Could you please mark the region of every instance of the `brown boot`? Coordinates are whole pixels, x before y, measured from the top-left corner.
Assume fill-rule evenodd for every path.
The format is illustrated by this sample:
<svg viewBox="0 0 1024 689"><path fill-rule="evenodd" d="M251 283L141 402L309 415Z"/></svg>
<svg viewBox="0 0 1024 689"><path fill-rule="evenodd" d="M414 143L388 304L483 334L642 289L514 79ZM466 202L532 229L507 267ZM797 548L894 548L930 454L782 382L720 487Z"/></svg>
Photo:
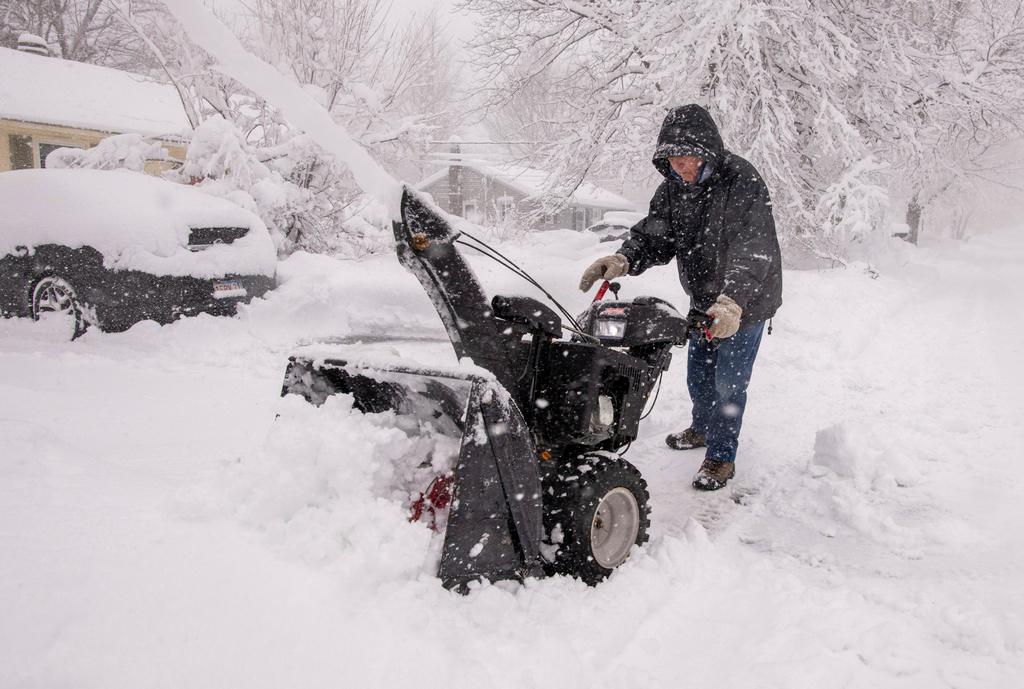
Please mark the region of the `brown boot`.
<svg viewBox="0 0 1024 689"><path fill-rule="evenodd" d="M705 459L702 464L699 470L694 477L692 485L695 489L709 491L718 490L725 486L728 480L734 477L735 473L735 469L734 462L725 462L712 459Z"/></svg>
<svg viewBox="0 0 1024 689"><path fill-rule="evenodd" d="M669 448L676 450L686 450L706 446L706 435L692 428L686 430L668 435L665 441Z"/></svg>

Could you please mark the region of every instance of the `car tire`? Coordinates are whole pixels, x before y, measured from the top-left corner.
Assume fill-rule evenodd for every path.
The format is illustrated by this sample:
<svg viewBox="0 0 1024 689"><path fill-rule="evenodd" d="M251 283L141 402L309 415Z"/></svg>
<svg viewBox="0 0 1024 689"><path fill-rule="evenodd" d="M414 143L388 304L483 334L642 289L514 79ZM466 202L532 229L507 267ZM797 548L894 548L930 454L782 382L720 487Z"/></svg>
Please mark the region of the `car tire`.
<svg viewBox="0 0 1024 689"><path fill-rule="evenodd" d="M85 333L89 326L95 323L95 317L91 315L93 310L83 303L73 285L65 278L55 275L47 275L36 280L31 289L31 317L37 321L47 319L52 316L62 317L66 327L57 326L56 330L60 332L62 339L66 335L69 340L76 339Z"/></svg>

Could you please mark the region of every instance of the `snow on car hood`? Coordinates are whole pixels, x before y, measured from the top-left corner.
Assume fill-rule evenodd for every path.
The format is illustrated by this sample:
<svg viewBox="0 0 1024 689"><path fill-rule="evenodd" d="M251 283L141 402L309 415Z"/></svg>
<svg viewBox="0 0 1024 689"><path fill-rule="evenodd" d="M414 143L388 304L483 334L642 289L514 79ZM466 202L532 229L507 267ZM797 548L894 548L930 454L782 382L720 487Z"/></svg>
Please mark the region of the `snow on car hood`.
<svg viewBox="0 0 1024 689"><path fill-rule="evenodd" d="M274 276L276 265L276 250L266 227L256 215L224 199L211 196L197 189L127 170L20 170L0 174L0 257L22 247L32 248L49 243L74 247L91 246L103 255L105 267L115 270L139 270L158 275L188 275L206 278L237 274ZM192 227L248 227L248 234L230 244L216 245L195 253L186 248Z"/></svg>

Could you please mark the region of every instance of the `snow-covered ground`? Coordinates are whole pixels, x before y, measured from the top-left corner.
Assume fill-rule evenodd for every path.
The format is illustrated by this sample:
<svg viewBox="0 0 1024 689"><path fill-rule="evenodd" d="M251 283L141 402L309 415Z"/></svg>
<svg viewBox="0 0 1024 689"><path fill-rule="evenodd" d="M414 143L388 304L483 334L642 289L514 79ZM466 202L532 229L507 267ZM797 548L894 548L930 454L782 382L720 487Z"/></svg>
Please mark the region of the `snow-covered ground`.
<svg viewBox="0 0 1024 689"><path fill-rule="evenodd" d="M1024 570L1022 432L1024 238L1015 228L897 256L876 280L863 270L787 273L784 306L756 364L735 481L718 494L696 494L688 485L702 454L670 452L661 438L689 420L681 350L628 458L642 469L653 491L652 541L599 588L558 577L517 587L482 586L465 598L443 590L428 568L430 531L406 520L395 475L411 441L399 430L350 412L339 397L319 409L278 395L287 354L305 340L350 334L443 337L437 317L418 285L390 256L357 263L299 254L281 264L281 287L231 320L200 316L162 327L147 321L117 336L91 332L73 344L53 344L36 323L0 321L0 687L518 687L1024 687ZM587 298L573 290L579 271L609 247L581 234L558 232L522 239L507 250L569 305L582 310ZM655 293L685 307L672 267L624 281L624 297ZM452 358L443 342L349 345L353 352L397 352L431 362ZM476 260L489 292L529 293L511 277Z"/></svg>

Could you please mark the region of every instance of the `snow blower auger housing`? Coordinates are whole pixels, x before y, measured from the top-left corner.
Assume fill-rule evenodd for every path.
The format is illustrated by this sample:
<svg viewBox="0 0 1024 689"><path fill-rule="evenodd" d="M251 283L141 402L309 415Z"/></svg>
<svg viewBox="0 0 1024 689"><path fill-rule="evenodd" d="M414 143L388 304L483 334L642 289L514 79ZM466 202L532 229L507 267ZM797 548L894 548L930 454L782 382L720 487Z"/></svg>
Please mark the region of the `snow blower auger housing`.
<svg viewBox="0 0 1024 689"><path fill-rule="evenodd" d="M393 223L399 261L418 278L435 306L460 361L470 358L475 366L419 368L400 363L383 365L337 359L290 358L282 394L298 393L317 406L336 392L353 394L353 406L366 414L387 411L412 415L435 427L446 425L461 437L459 455L450 474L439 477L420 497L436 498L439 486L453 486L437 508L450 504L439 571L443 586L464 590L469 582L482 578L493 581L564 572L596 584L627 558L632 546L646 542L649 523L648 490L640 472L619 454L636 436L645 404L671 359L671 347L687 342L691 325L670 304L649 296L630 301L595 301L579 321L556 304L566 319L541 302L526 296L495 296L490 302L458 246L471 247L536 283L500 253L465 232L454 232L445 219L407 188L403 191L400 222Z"/></svg>

